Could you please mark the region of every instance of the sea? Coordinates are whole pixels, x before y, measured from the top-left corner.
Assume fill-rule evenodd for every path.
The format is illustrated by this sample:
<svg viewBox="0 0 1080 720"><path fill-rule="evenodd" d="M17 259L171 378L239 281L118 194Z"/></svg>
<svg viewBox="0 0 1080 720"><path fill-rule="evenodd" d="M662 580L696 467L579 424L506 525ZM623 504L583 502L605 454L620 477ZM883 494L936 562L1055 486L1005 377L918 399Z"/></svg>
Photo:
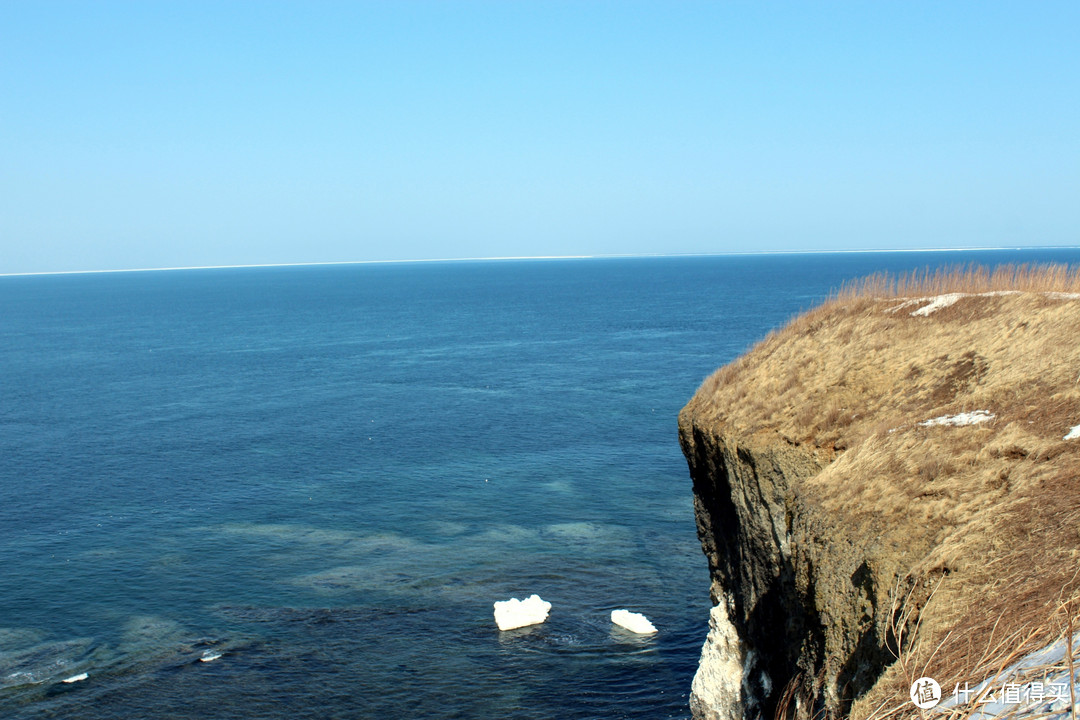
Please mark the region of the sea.
<svg viewBox="0 0 1080 720"><path fill-rule="evenodd" d="M676 415L707 375L849 280L877 271L904 272L966 263L1080 263L1080 249L518 260L247 268L0 277L0 718L11 720L199 719L687 718L690 685L707 628L710 577L695 532L690 479L677 442ZM493 621L493 602L534 594L553 604L545 623L501 633ZM611 624L610 611L622 608L647 615L659 632L640 636Z"/></svg>

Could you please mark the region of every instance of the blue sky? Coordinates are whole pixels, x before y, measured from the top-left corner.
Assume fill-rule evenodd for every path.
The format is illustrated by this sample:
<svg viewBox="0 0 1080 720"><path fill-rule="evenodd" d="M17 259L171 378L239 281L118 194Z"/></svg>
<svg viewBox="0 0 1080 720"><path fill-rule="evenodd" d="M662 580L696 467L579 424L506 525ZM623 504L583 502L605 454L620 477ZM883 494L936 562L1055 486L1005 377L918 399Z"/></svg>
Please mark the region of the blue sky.
<svg viewBox="0 0 1080 720"><path fill-rule="evenodd" d="M484 2L35 2L0 2L0 272L461 257L1050 245L1080 245L1080 3L1070 2Z"/></svg>

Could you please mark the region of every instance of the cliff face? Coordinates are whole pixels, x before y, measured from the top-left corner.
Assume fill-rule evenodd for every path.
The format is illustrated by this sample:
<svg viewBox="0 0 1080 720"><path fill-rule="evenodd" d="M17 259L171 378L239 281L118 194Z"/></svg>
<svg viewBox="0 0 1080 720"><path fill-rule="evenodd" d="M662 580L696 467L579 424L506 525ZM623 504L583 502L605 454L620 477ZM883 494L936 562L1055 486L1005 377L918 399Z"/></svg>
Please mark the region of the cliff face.
<svg viewBox="0 0 1080 720"><path fill-rule="evenodd" d="M935 299L838 302L803 317L706 382L679 416L680 441L692 476L699 536L710 566L714 606L690 702L695 719L774 717L778 704L797 714L859 714L870 705L908 691L899 654L946 683L972 672L996 621L1021 626L1047 614L1080 560L1080 442L1063 438L1080 420L1080 342L1080 301L1031 293L961 297L928 313L916 314ZM1008 611L1022 592L1026 611Z"/></svg>
<svg viewBox="0 0 1080 720"><path fill-rule="evenodd" d="M731 437L688 424L679 431L693 479L699 533L711 570L713 607L709 634L692 690L691 704L695 717L716 720L773 715L785 688L798 692L798 698L816 697L824 707L841 708L868 689L893 658L889 646L895 647L890 600L903 577L903 562L893 546L881 544L880 538L852 533L815 508L799 489L802 482L818 474L830 460L831 453L810 451L765 437Z"/></svg>

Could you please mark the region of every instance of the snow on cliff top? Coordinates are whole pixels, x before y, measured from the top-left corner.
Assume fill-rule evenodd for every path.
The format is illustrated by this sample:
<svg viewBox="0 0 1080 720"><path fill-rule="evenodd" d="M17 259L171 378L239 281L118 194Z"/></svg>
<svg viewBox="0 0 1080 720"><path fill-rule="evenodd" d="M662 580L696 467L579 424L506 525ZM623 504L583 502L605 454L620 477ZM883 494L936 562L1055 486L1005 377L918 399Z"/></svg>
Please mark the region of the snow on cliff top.
<svg viewBox="0 0 1080 720"><path fill-rule="evenodd" d="M919 423L920 426L934 426L938 425L959 426L973 425L989 421L995 418L995 415L986 410L976 410L951 416L941 416L924 421Z"/></svg>
<svg viewBox="0 0 1080 720"><path fill-rule="evenodd" d="M910 312L910 315L925 317L939 310L953 305L959 300L966 297L991 297L1020 294L1022 291L1005 290L980 293L964 293L958 292L907 299L900 304L885 310L891 313L916 305L928 303ZM1044 292L1045 297L1057 300L1073 300L1080 299L1080 293L1050 292Z"/></svg>

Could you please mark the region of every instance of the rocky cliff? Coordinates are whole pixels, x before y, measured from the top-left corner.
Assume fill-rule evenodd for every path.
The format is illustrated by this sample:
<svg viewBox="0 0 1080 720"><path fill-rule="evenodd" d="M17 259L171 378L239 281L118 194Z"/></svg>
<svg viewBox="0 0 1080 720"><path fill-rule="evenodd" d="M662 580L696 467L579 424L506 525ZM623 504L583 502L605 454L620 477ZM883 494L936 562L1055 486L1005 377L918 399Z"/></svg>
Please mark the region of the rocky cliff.
<svg viewBox="0 0 1080 720"><path fill-rule="evenodd" d="M1036 643L1055 632L1049 620L1072 587L1080 560L1080 440L1070 436L1080 423L1080 296L1051 292L981 293L886 299L851 295L803 316L706 381L679 416L680 441L692 476L699 536L711 570L713 608L691 699L693 717L712 720L797 715L864 715L905 698L912 672L935 675L944 687L978 673L993 657L993 645L1011 632L1021 642Z"/></svg>

